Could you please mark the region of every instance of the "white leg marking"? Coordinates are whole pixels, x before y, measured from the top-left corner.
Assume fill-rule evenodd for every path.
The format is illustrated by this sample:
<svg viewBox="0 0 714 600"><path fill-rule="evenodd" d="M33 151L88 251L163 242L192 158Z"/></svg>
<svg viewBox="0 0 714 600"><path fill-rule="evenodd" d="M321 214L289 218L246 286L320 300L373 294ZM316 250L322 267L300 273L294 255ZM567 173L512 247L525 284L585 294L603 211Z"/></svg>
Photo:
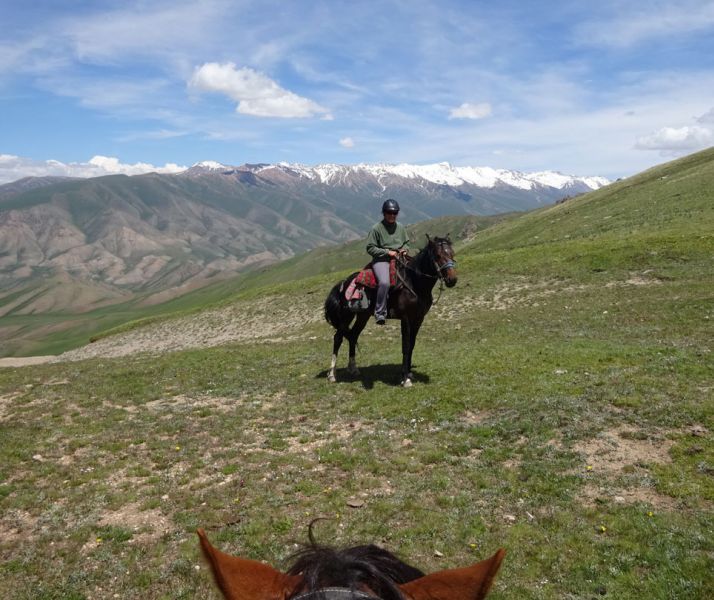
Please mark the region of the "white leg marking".
<svg viewBox="0 0 714 600"><path fill-rule="evenodd" d="M335 371L337 360L337 355L333 353L332 358L331 365L327 378L329 382L336 382L336 378Z"/></svg>
<svg viewBox="0 0 714 600"><path fill-rule="evenodd" d="M413 386L411 379L407 378L402 382L402 387L407 388L409 388Z"/></svg>

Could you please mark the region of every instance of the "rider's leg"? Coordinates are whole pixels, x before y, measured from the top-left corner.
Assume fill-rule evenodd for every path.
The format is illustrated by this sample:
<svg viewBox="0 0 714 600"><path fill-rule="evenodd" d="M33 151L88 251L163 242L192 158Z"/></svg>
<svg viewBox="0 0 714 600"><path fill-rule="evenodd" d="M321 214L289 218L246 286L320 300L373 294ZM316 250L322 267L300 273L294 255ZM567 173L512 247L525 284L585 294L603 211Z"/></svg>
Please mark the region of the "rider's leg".
<svg viewBox="0 0 714 600"><path fill-rule="evenodd" d="M388 293L390 285L390 263L386 261L373 262L373 268L378 284L375 312L375 316L378 320L386 319L387 313L387 307Z"/></svg>

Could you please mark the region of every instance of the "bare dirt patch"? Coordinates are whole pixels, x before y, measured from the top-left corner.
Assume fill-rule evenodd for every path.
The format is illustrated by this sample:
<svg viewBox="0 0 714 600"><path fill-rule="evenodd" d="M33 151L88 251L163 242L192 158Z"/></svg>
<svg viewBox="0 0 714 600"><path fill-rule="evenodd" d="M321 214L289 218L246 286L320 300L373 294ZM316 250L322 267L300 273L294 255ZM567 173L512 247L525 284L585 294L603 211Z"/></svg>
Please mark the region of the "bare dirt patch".
<svg viewBox="0 0 714 600"><path fill-rule="evenodd" d="M635 428L625 426L606 431L597 437L580 443L575 446L575 450L586 455L587 463L594 472L600 472L606 474L618 474L626 466L641 466L649 464L664 464L672 462L669 452L674 442L660 435L652 437L642 435L640 431Z"/></svg>
<svg viewBox="0 0 714 600"><path fill-rule="evenodd" d="M471 426L481 425L490 419L493 415L488 411L475 411L467 410L461 417L461 421L465 424Z"/></svg>
<svg viewBox="0 0 714 600"><path fill-rule="evenodd" d="M640 286L662 285L662 280L652 275L652 271L648 270L641 273L631 273L628 279L624 281L615 281L607 283L605 287Z"/></svg>
<svg viewBox="0 0 714 600"><path fill-rule="evenodd" d="M57 357L53 355L47 356L18 357L0 358L0 368L4 367L8 368L30 366L49 362Z"/></svg>
<svg viewBox="0 0 714 600"><path fill-rule="evenodd" d="M5 544L31 540L35 537L38 518L31 515L29 512L21 510L9 510L0 517L0 538Z"/></svg>
<svg viewBox="0 0 714 600"><path fill-rule="evenodd" d="M596 437L576 444L574 450L584 455L584 464L581 471L586 479L582 500L585 505L592 505L596 502L606 500L621 504L646 503L662 509L671 509L677 504L673 498L660 494L654 488L649 471L652 465L671 463L670 450L675 443L660 432L648 436L634 427L622 426L602 433Z"/></svg>
<svg viewBox="0 0 714 600"><path fill-rule="evenodd" d="M466 296L457 301L452 301L442 307L436 305L434 311L436 318L445 319L452 319L456 317L462 312L467 312L474 309L505 311L518 306L537 306L548 299L557 295L580 292L588 288L583 285L572 285L565 281L555 280L530 281L524 278L521 280L517 280L495 286L483 294Z"/></svg>
<svg viewBox="0 0 714 600"><path fill-rule="evenodd" d="M241 400L232 397L214 396L207 395L189 396L183 394L148 402L143 406L148 410L156 412L171 411L178 409L210 409L219 412L231 412ZM134 406L132 407L124 407L131 412L137 412L139 407Z"/></svg>
<svg viewBox="0 0 714 600"><path fill-rule="evenodd" d="M119 510L105 513L96 524L98 528L105 527L119 527L130 530L134 535L127 543L146 544L156 541L172 529L171 521L158 509L142 510L139 503L132 503L124 506ZM103 542L95 538L84 544L83 551L87 551L96 547Z"/></svg>
<svg viewBox="0 0 714 600"><path fill-rule="evenodd" d="M21 392L15 392L10 394L0 395L0 422L4 421L9 415L9 411L12 401L21 395Z"/></svg>

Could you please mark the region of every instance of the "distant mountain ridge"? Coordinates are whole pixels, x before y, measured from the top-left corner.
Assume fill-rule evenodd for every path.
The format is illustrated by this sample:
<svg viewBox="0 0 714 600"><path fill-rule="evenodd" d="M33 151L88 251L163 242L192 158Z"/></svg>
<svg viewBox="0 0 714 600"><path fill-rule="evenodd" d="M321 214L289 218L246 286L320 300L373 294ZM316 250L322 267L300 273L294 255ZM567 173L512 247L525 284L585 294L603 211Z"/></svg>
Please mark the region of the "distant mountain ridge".
<svg viewBox="0 0 714 600"><path fill-rule="evenodd" d="M82 311L142 296L147 303L160 302L219 278L287 258L315 247L357 239L378 219L381 202L388 197L397 198L402 207L402 221L410 223L447 215L485 215L532 209L606 185L607 179L596 177L576 177L550 172L528 174L488 168L453 167L445 163L433 165L321 165L313 167L289 163L230 166L206 160L175 174L114 175L84 179L66 178L26 178L0 187L0 315L33 314L56 310Z"/></svg>
<svg viewBox="0 0 714 600"><path fill-rule="evenodd" d="M279 170L311 179L318 179L321 183L328 184L346 180L353 175L369 174L377 179L384 177L395 176L410 179L422 179L433 183L455 187L463 185L472 185L484 188L492 188L499 183L525 190L530 190L539 185L559 189L580 188L586 187L588 191L598 189L610 183L607 178L595 176L579 176L567 175L554 171L546 171L530 173L487 167L455 167L446 162L427 165L397 164L368 164L362 163L355 165L323 164L312 167L300 164L283 162L275 164L244 165L240 167L234 167L211 161L203 161L196 164L187 171L209 172L239 170L244 170L259 174L274 170Z"/></svg>

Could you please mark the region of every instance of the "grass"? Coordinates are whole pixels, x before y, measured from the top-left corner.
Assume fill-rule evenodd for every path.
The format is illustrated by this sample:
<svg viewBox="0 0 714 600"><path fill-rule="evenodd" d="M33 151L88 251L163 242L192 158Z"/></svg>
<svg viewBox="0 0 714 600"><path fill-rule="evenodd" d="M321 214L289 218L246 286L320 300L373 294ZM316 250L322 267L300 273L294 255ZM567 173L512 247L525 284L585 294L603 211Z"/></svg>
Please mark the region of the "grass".
<svg viewBox="0 0 714 600"><path fill-rule="evenodd" d="M338 544L379 543L427 571L470 564L504 546L509 552L490 599L703 598L712 598L714 460L711 344L714 235L699 226L711 216L711 207L699 216L690 233L679 218L644 220L632 235L622 223L632 215L623 207L611 230L580 235L576 221L549 240L532 241L540 213L495 226L458 247L460 280L428 314L414 354L416 385L407 391L398 387L400 352L398 325L365 329L358 356L362 377L349 379L342 356L336 385L326 382L332 332L326 324L307 320L280 338L158 354L0 370L0 593L11 598L177 598L216 597L199 554L194 528L203 526L220 549L282 566L314 517L329 516L317 526L317 539ZM326 273L295 281L265 275L262 283L237 298L255 298L255 310L271 302L288 303L307 289L329 289L337 275ZM680 185L682 211L699 197ZM706 160L691 189L709 180ZM653 177L640 184L659 186L663 180Z"/></svg>
<svg viewBox="0 0 714 600"><path fill-rule="evenodd" d="M193 314L204 310L208 307L230 303L239 295L270 285L285 283L313 275L339 272L365 263L364 241L360 240L341 246L321 247L272 266L250 270L230 279L219 281L159 304L145 305L146 294L139 294L127 301L76 313L53 311L42 314L20 314L17 308L0 316L0 334L5 340L0 349L0 356L30 356L58 354L102 338L174 317ZM412 225L408 229L419 247L425 233L444 235L451 233L454 239L462 239L502 221L514 218L512 214L489 217L462 216L456 217L444 217ZM23 291L0 298L0 313L20 295L28 292L24 287Z"/></svg>

